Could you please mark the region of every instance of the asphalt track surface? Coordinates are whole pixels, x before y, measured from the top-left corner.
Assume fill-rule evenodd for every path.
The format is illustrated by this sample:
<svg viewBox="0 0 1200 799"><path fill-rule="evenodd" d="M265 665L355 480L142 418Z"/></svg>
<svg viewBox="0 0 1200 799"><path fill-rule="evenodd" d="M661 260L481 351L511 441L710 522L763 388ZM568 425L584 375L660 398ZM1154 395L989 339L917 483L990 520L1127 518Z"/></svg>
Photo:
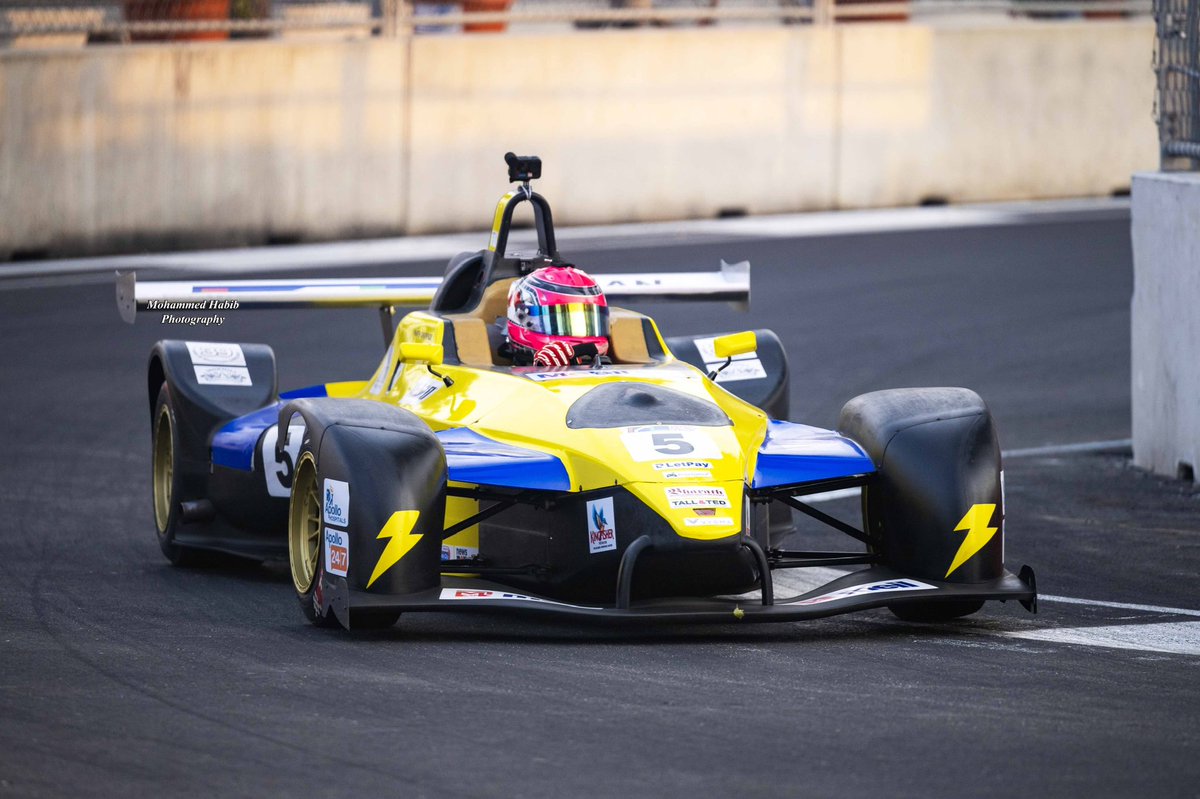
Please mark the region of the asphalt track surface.
<svg viewBox="0 0 1200 799"><path fill-rule="evenodd" d="M129 328L116 316L111 283L62 278L40 288L0 280L0 395L5 401L0 483L4 556L0 561L0 795L47 796L747 797L752 796L1195 796L1200 794L1200 595L1200 493L1192 485L1140 474L1120 452L1009 458L1007 564L1035 566L1043 595L1109 604L1043 600L1039 615L995 602L970 619L943 626L902 623L883 610L801 624L615 629L503 617L410 613L392 630L369 634L311 629L301 617L280 564L172 569L155 545L149 495L149 424L142 376L150 344L164 337L267 342L275 348L283 388L366 376L381 355L377 318L367 311L233 312L219 330L170 327L147 315ZM718 306L646 305L668 335L770 326L790 348L793 419L829 426L844 401L861 392L895 386L966 385L989 400L1006 450L1129 438L1129 219L1044 217L1026 224L804 238L702 237L578 248L570 255L596 271L694 269L749 257L755 267L752 317ZM442 263L408 263L361 274L439 274ZM848 498L823 507L851 519L855 504Z"/></svg>

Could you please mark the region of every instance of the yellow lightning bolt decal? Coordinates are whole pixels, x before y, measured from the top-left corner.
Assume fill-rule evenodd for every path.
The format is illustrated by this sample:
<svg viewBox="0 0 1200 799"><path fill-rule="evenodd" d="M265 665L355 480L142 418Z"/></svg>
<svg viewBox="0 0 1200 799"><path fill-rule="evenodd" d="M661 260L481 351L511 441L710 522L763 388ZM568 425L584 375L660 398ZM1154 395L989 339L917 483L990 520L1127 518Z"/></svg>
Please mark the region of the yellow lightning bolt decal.
<svg viewBox="0 0 1200 799"><path fill-rule="evenodd" d="M390 539L380 557L367 584L368 588L390 568L407 554L423 536L422 534L411 534L419 518L419 510L395 511L378 534L377 539Z"/></svg>
<svg viewBox="0 0 1200 799"><path fill-rule="evenodd" d="M955 529L957 531L966 531L966 535L956 554L950 567L946 574L946 578L987 544L995 534L998 528L988 526L996 508L996 504L975 504L966 513Z"/></svg>

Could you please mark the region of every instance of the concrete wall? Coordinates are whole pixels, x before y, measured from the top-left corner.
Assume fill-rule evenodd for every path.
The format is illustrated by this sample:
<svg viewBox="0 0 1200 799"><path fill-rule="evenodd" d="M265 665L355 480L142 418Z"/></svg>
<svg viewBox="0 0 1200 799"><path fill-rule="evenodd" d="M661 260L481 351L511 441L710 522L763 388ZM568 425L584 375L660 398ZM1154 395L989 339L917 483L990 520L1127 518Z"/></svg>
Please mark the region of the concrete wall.
<svg viewBox="0 0 1200 799"><path fill-rule="evenodd" d="M1153 121L1152 22L1089 21L932 28L909 24L667 29L492 36L442 35L391 41L147 45L56 52L0 53L0 253L16 250L99 250L159 239L260 240L270 236L317 238L372 233L426 232L484 227L503 184L502 152L539 153L547 164L540 190L552 199L559 223L588 223L908 204L931 198L959 201L1105 194L1128 185L1130 173L1156 164L1157 144Z"/></svg>
<svg viewBox="0 0 1200 799"><path fill-rule="evenodd" d="M1161 474L1179 477L1182 465L1200 471L1200 174L1193 173L1138 174L1133 180L1132 223L1135 285L1131 308L1132 342L1132 420L1134 464Z"/></svg>
<svg viewBox="0 0 1200 799"><path fill-rule="evenodd" d="M0 56L0 251L47 248L74 250L211 240L261 240L270 236L331 237L344 234L393 232L405 226L402 157L407 49L396 42L369 41L354 43L293 43L106 47L50 52L7 52Z"/></svg>

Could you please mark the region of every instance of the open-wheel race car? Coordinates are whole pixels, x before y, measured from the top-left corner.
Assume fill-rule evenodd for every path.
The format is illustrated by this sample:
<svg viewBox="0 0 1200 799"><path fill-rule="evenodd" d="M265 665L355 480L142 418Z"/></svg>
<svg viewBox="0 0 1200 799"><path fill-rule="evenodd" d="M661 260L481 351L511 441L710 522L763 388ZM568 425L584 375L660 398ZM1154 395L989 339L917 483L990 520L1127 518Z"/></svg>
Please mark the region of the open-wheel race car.
<svg viewBox="0 0 1200 799"><path fill-rule="evenodd" d="M152 431L154 515L160 547L171 561L184 564L211 549L259 559L287 557L298 602L309 621L355 628L391 625L403 611L509 611L612 620L764 622L800 620L883 606L905 620L942 621L974 613L987 600L1015 600L1036 611L1034 572L1026 565L1017 576L1005 570L1003 480L996 432L988 408L974 392L959 388L902 389L865 394L847 402L833 431L786 421L789 379L783 346L769 330L665 339L652 319L614 304L606 309L607 354L561 367L513 363L502 326L512 285L538 268L565 263L557 251L549 204L529 186L540 174L540 160L507 155L510 179L520 185L499 200L487 249L454 257L442 278L137 283L132 274L118 275L117 303L128 322L142 308L182 307L217 296L241 307L379 306L388 347L371 377L277 393L274 355L267 345L164 340L152 348L146 384ZM719 272L595 275L595 282L610 302L655 298L749 302L749 265L722 265ZM859 544L850 551L794 551L783 547L793 528L793 508L840 531ZM798 596L776 596L773 572L817 566L845 568L846 574ZM813 494L860 487L862 524L847 524L804 501ZM514 208L531 204L539 249L530 255L506 251ZM393 308L426 305L393 324Z"/></svg>

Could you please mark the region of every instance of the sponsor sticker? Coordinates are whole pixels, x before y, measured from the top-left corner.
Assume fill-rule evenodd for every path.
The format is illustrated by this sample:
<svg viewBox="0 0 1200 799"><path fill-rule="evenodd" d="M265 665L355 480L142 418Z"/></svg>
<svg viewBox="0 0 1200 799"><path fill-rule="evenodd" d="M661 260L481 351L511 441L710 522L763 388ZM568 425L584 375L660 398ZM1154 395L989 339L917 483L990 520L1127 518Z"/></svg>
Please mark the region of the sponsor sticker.
<svg viewBox="0 0 1200 799"><path fill-rule="evenodd" d="M720 459L722 454L713 439L702 429L690 426L672 425L654 425L648 426L627 428L621 435L622 442L633 460L638 462L661 461L664 457L681 456L694 456L704 459Z"/></svg>
<svg viewBox="0 0 1200 799"><path fill-rule="evenodd" d="M509 592L489 590L443 588L440 593L439 600L460 600L477 601L500 600L517 601L593 610L601 609L597 607L582 606Z"/></svg>
<svg viewBox="0 0 1200 799"><path fill-rule="evenodd" d="M587 502L587 506L589 550L592 554L616 549L616 542L615 519L613 507L613 499L609 497Z"/></svg>
<svg viewBox="0 0 1200 799"><path fill-rule="evenodd" d="M544 382L560 380L595 378L622 377L638 374L633 370L606 369L596 370L589 367L576 369L565 367L561 370L524 373L523 376L537 382Z"/></svg>
<svg viewBox="0 0 1200 799"><path fill-rule="evenodd" d="M193 365L238 366L245 367L246 363L243 350L239 344L204 342L193 342L185 342Z"/></svg>
<svg viewBox="0 0 1200 799"><path fill-rule="evenodd" d="M720 487L688 486L673 486L664 489L668 501L671 508L679 509L714 508L731 508L725 489Z"/></svg>
<svg viewBox="0 0 1200 799"><path fill-rule="evenodd" d="M441 550L441 560L445 561L450 560L467 560L472 559L478 556L478 548L458 546L442 545Z"/></svg>
<svg viewBox="0 0 1200 799"><path fill-rule="evenodd" d="M204 385L251 386L252 381L247 367L203 365L193 365L197 383Z"/></svg>
<svg viewBox="0 0 1200 799"><path fill-rule="evenodd" d="M705 517L701 518L689 518L685 519L685 525L689 527L717 527L732 526L736 523L733 519L726 517Z"/></svg>
<svg viewBox="0 0 1200 799"><path fill-rule="evenodd" d="M324 557L325 571L330 574L346 577L349 563L349 553L348 534L344 531L328 528L324 529Z"/></svg>
<svg viewBox="0 0 1200 799"><path fill-rule="evenodd" d="M729 366L718 373L715 379L715 383L722 383L763 378L767 376L764 368L759 359L755 359L744 361L734 360ZM710 372L720 367L724 361L713 364L705 364Z"/></svg>
<svg viewBox="0 0 1200 799"><path fill-rule="evenodd" d="M281 459L276 459L276 448L278 437L278 425L273 425L265 431L262 438L261 451L265 484L270 496L277 497L289 497L291 489L296 459L298 458L306 426L298 422L290 426L286 445Z"/></svg>
<svg viewBox="0 0 1200 799"><path fill-rule="evenodd" d="M800 605L814 605L848 598L865 594L909 591L935 589L937 587L916 580L908 579L881 581L853 586L794 603Z"/></svg>
<svg viewBox="0 0 1200 799"><path fill-rule="evenodd" d="M680 480L684 479L699 480L712 480L711 472L703 470L680 470L678 471L665 471L660 475L663 479L672 480Z"/></svg>
<svg viewBox="0 0 1200 799"><path fill-rule="evenodd" d="M693 513L698 516L716 516L716 510L712 508L694 508Z"/></svg>
<svg viewBox="0 0 1200 799"><path fill-rule="evenodd" d="M708 470L712 470L712 463L708 461L692 460L674 460L672 461L664 461L653 464L654 469L658 471L695 469Z"/></svg>
<svg viewBox="0 0 1200 799"><path fill-rule="evenodd" d="M762 378L766 377L766 372L755 351L734 356L730 365L718 374L715 382L720 383ZM708 337L695 340L695 344L700 355L705 364L707 372L711 372L719 368L724 364L726 359L716 357L714 343L717 337Z"/></svg>
<svg viewBox="0 0 1200 799"><path fill-rule="evenodd" d="M326 524L344 527L349 527L349 487L347 482L325 478L324 483L324 520Z"/></svg>
<svg viewBox="0 0 1200 799"><path fill-rule="evenodd" d="M445 386L443 382L426 376L425 378L417 380L415 384L409 389L400 401L405 404L417 404L427 399Z"/></svg>

